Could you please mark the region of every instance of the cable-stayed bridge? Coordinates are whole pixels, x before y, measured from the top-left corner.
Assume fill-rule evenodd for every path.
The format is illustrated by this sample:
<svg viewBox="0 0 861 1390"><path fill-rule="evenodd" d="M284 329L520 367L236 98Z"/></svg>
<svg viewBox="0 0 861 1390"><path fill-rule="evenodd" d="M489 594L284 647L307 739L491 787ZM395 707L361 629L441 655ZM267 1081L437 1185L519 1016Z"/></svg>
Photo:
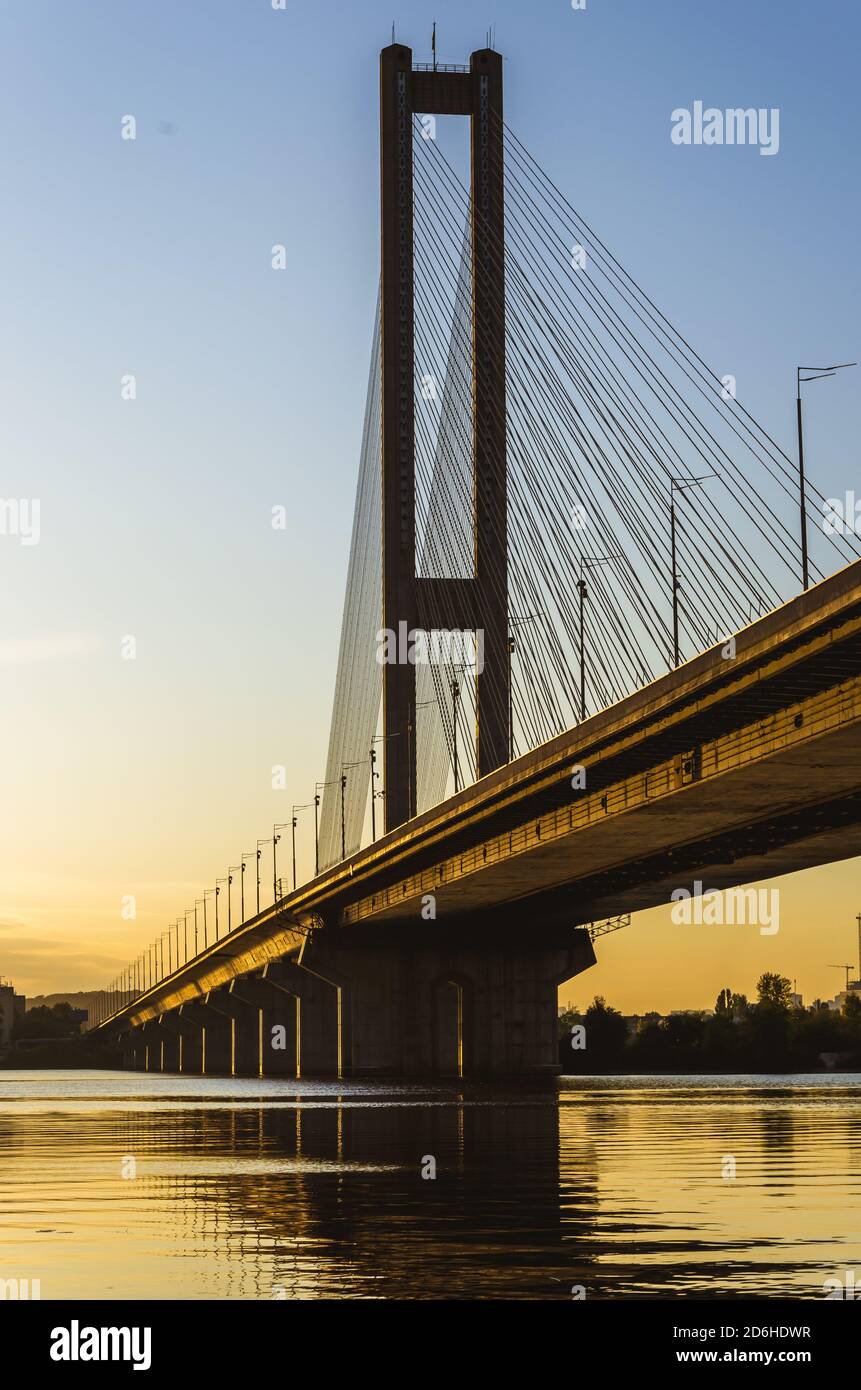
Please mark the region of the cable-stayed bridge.
<svg viewBox="0 0 861 1390"><path fill-rule="evenodd" d="M555 1070L557 985L595 962L593 940L697 880L718 889L861 853L860 661L861 573L857 536L827 521L828 501L653 303L507 126L500 54L475 52L468 67L414 65L410 49L394 44L381 54L381 268L327 766L314 801L317 873L308 885L278 879L274 833L271 902L260 904L260 842L252 916L243 863L216 883L212 913L188 944L188 913L112 986L98 1026L122 1033L128 1064L154 1069L291 1075ZM436 116L470 119L470 172L463 179L436 140ZM241 911L232 914L234 876L241 887Z"/></svg>

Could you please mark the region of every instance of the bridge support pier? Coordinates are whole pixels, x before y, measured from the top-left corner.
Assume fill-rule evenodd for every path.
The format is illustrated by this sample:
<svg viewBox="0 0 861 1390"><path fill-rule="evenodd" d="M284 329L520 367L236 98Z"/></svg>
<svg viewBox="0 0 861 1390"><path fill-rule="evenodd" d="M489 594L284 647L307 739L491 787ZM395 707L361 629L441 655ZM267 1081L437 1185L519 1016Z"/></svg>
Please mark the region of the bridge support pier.
<svg viewBox="0 0 861 1390"><path fill-rule="evenodd" d="M297 1077L298 999L296 993L284 984L278 983L278 967L273 966L264 971L263 978L235 980L231 986L231 994L254 1009L258 1034L258 1048L259 1076L264 1077L284 1076Z"/></svg>
<svg viewBox="0 0 861 1390"><path fill-rule="evenodd" d="M341 1037L339 1022L340 1005L338 988L327 979L304 970L293 962L285 960L266 967L263 980L276 990L275 1011L283 1019L285 1011L288 1037L292 1032L294 1065L294 1075L303 1077L344 1075L339 1052Z"/></svg>
<svg viewBox="0 0 861 1390"><path fill-rule="evenodd" d="M182 1017L182 1009L177 1011L160 1015L158 1021L158 1027L169 1040L165 1052L165 1069L176 1070L181 1074L202 1075L203 1061L202 1028L189 1017ZM168 1067L168 1061L176 1065Z"/></svg>
<svg viewBox="0 0 861 1390"><path fill-rule="evenodd" d="M228 1045L227 1070L231 1076L256 1077L260 1075L260 1047L259 1008L247 1002L235 993L232 988L218 989L207 994L204 1007L210 1010L216 1017L216 1023L206 1023L206 1042L209 1049L211 1036L217 1031L219 1053L218 1062L224 1060L222 1052L225 1039ZM210 1059L207 1055L207 1072L211 1072Z"/></svg>
<svg viewBox="0 0 861 1390"><path fill-rule="evenodd" d="M231 1048L232 1032L230 1019L207 1002L196 1001L180 1005L179 1012L181 1022L190 1023L199 1029L200 1037L200 1075L231 1075ZM183 1038L183 1057L185 1054L185 1038ZM195 1062L198 1057L195 1050Z"/></svg>
<svg viewBox="0 0 861 1390"><path fill-rule="evenodd" d="M556 1074L559 1070L557 1030L558 985L596 963L588 933L566 930L563 944L533 945L525 935L522 941L467 940L451 931L436 944L406 945L384 946L355 948L346 933L331 933L341 944L331 945L308 939L302 949L299 969L329 984L328 1018L319 995L315 1015L316 1028L331 1028L333 1010L337 1051L334 1074L359 1076L378 1075L471 1075ZM300 1074L308 1075L301 1054L305 1036L300 1029ZM300 997L300 1020L313 1007ZM325 1074L333 1074L331 1059Z"/></svg>
<svg viewBox="0 0 861 1390"><path fill-rule="evenodd" d="M160 1073L162 1069L161 1062L161 1043L162 1035L156 1023L147 1023L139 1029L137 1041L137 1069L150 1073Z"/></svg>

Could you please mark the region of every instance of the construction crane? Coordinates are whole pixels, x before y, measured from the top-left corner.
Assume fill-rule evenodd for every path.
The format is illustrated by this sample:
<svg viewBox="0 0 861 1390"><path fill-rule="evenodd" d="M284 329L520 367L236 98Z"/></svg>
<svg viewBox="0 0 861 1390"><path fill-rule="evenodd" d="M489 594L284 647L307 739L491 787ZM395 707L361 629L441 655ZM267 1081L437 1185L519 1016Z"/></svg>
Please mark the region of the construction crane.
<svg viewBox="0 0 861 1390"><path fill-rule="evenodd" d="M829 964L828 968L835 968L845 970L846 974L845 991L848 992L849 986L850 973L854 967L850 964L843 964L837 965L833 964Z"/></svg>

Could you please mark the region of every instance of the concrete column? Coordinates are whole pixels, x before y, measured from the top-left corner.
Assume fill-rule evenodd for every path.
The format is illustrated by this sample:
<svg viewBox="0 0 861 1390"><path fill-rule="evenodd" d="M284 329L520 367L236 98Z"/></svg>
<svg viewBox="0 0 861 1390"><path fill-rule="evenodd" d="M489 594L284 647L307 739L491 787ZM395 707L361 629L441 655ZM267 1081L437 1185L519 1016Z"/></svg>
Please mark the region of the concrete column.
<svg viewBox="0 0 861 1390"><path fill-rule="evenodd" d="M290 960L266 967L264 977L267 982L275 984L283 993L294 997L297 1022L297 1075L301 1077L328 1077L345 1075L343 1042L344 1032L344 1010L349 1005L338 984L329 979L302 969Z"/></svg>
<svg viewBox="0 0 861 1390"><path fill-rule="evenodd" d="M529 946L529 935L507 940L489 933L479 940L462 927L436 933L438 943L395 946L355 947L356 937L336 930L326 933L327 945L317 937L303 944L299 968L330 984L337 1005L335 1022L343 1075L385 1075L556 1074L559 1069L557 1033L557 986L596 962L587 932L565 931L562 944Z"/></svg>
<svg viewBox="0 0 861 1390"><path fill-rule="evenodd" d="M177 1035L168 1030L161 1028L161 1069L163 1073L178 1073L180 1069L180 1041Z"/></svg>
<svg viewBox="0 0 861 1390"><path fill-rule="evenodd" d="M161 1043L162 1035L157 1025L149 1022L141 1026L139 1030L143 1053L143 1070L149 1073L160 1073L162 1069L161 1062Z"/></svg>
<svg viewBox="0 0 861 1390"><path fill-rule="evenodd" d="M256 1011L259 1034L259 1075L264 1076L297 1076L297 1047L298 1025L297 998L294 993L266 978L238 979L231 984L231 994Z"/></svg>
<svg viewBox="0 0 861 1390"><path fill-rule="evenodd" d="M230 1039L229 1075L242 1076L256 1077L260 1075L260 1031L259 1008L235 993L231 987L210 991L205 998L205 1006L225 1020Z"/></svg>
<svg viewBox="0 0 861 1390"><path fill-rule="evenodd" d="M183 1016L182 1008L159 1016L159 1027L175 1037L174 1052L178 1073L185 1075L201 1075L203 1068L203 1031L201 1025L188 1016Z"/></svg>
<svg viewBox="0 0 861 1390"><path fill-rule="evenodd" d="M230 1019L220 1011L202 1000L180 1005L179 1012L180 1018L199 1026L201 1033L201 1075L231 1075L232 1031Z"/></svg>

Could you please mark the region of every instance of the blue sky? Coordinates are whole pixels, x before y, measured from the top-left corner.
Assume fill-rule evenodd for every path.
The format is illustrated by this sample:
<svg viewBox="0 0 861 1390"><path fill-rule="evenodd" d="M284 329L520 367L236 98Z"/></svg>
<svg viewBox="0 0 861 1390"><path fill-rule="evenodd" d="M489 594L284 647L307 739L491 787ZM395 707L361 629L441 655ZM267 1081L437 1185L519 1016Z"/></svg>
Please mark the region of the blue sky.
<svg viewBox="0 0 861 1390"><path fill-rule="evenodd" d="M794 449L794 366L800 361L855 359L858 355L858 7L847 0L730 0L718 6L674 0L589 0L583 12L563 0L499 4L288 1L284 12L263 0L92 0L86 5L5 1L0 18L4 56L0 307L1 495L41 498L43 535L38 547L0 546L0 641L42 640L44 660L9 663L4 671L3 928L18 953L7 957L30 992L69 980L72 958L78 985L114 970L290 809L270 788L270 766L287 764L301 803L323 772L378 273L378 53L392 32L427 61L435 18L440 61L465 62L491 26L506 61L507 121L626 266L718 371L735 374L740 398L785 447ZM841 491L856 481L859 373L815 385L808 399L808 467L823 492ZM679 148L670 142L670 111L699 99L712 106L779 107L781 148L773 159L750 148ZM119 922L116 902L130 891L142 904L136 923ZM51 656L52 641L73 636L80 653ZM135 373L137 400L120 399L120 377ZM287 270L270 268L272 244L287 246ZM124 634L139 641L134 663L118 657ZM274 504L287 506L287 530L270 529ZM135 116L137 140L120 139L123 116Z"/></svg>

